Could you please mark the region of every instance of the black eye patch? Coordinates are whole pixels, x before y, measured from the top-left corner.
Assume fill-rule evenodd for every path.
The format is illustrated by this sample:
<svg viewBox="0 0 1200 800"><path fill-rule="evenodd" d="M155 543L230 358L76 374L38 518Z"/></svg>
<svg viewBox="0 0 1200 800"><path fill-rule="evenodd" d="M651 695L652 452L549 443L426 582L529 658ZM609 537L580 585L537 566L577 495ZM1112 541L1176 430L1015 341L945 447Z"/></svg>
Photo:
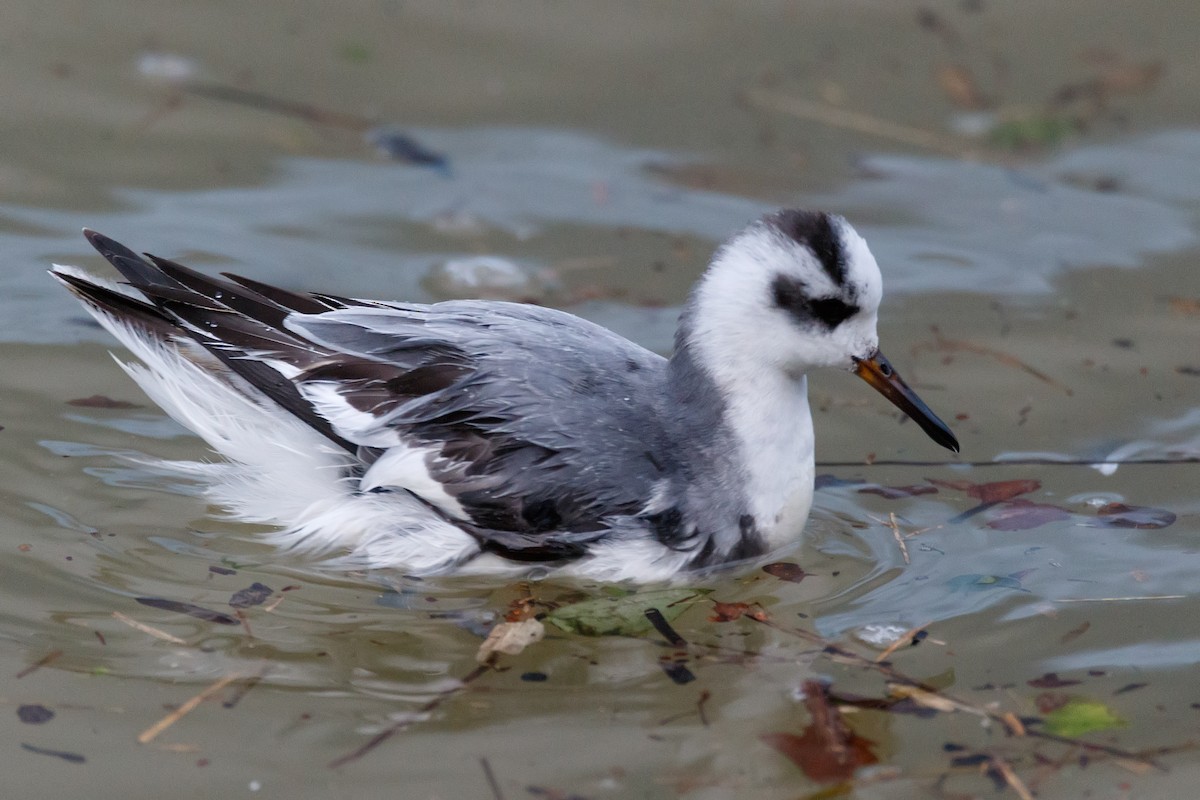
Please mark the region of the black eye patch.
<svg viewBox="0 0 1200 800"><path fill-rule="evenodd" d="M783 310L799 323L807 326L815 323L828 329L833 329L860 310L857 306L838 298L810 298L807 292L807 288L803 283L784 275L777 275L771 285L773 305Z"/></svg>

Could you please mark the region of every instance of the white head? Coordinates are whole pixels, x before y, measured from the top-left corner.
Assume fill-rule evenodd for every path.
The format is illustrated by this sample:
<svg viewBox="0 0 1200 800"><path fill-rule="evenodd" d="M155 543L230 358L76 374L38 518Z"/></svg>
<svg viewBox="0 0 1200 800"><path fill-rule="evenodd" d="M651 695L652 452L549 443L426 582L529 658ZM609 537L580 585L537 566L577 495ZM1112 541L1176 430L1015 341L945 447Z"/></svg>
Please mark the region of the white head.
<svg viewBox="0 0 1200 800"><path fill-rule="evenodd" d="M880 271L865 241L843 218L818 212L787 210L768 215L734 236L719 249L693 296L690 339L704 351L704 360L720 384L723 374L771 369L797 378L812 367L831 366L854 370L854 358L868 358L878 349L877 311L883 293Z"/></svg>
<svg viewBox="0 0 1200 800"><path fill-rule="evenodd" d="M877 318L883 284L878 266L864 239L840 216L800 210L784 210L767 215L735 235L720 248L692 296L681 333L703 367L728 396L759 392L784 391L789 381L803 392L803 376L813 367L835 367L853 371L907 413L940 444L958 450L952 433L901 380L878 349Z"/></svg>

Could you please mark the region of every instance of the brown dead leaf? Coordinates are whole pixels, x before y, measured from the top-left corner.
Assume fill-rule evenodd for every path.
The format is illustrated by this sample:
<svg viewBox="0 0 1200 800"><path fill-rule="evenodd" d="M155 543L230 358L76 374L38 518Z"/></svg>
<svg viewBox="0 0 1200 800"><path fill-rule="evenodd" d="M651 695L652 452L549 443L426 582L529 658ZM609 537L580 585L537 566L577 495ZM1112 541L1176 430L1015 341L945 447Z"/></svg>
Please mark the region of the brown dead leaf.
<svg viewBox="0 0 1200 800"><path fill-rule="evenodd" d="M759 739L796 764L811 780L827 783L849 780L859 768L879 761L871 749L873 742L859 736L845 723L839 710L829 698L826 687L817 681L806 681L803 685L806 707L813 719L801 735L783 732L761 734Z"/></svg>
<svg viewBox="0 0 1200 800"><path fill-rule="evenodd" d="M526 619L518 622L500 622L489 633L487 638L480 646L476 655L477 663L487 664L496 652L515 656L528 646L541 640L544 636L544 624L536 619Z"/></svg>
<svg viewBox="0 0 1200 800"><path fill-rule="evenodd" d="M744 615L761 622L766 621L770 618L767 612L756 603L752 604L741 602L726 603L718 601L713 601L713 614L707 619L712 622L727 622L739 619Z"/></svg>
<svg viewBox="0 0 1200 800"><path fill-rule="evenodd" d="M763 571L781 580L799 583L808 575L800 565L790 562L775 562L762 567Z"/></svg>
<svg viewBox="0 0 1200 800"><path fill-rule="evenodd" d="M968 494L977 498L982 502L997 502L1009 500L1020 495L1035 491L1040 488L1040 481L1033 479L1017 479L1012 480L979 484L968 490Z"/></svg>

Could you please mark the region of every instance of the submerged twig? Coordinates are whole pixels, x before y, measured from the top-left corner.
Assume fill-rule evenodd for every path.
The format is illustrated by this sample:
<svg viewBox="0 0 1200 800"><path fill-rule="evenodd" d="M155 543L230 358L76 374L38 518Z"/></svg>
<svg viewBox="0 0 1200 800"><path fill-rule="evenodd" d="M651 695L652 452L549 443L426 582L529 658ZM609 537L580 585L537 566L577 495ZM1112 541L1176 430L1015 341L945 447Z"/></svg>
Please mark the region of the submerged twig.
<svg viewBox="0 0 1200 800"><path fill-rule="evenodd" d="M888 140L959 157L975 155L975 151L964 140L929 130L906 125L879 118L868 114L851 111L824 103L761 88L754 88L745 91L741 96L748 105L757 109L772 111L838 128L850 130Z"/></svg>
<svg viewBox="0 0 1200 800"><path fill-rule="evenodd" d="M143 731L137 738L138 744L147 744L169 727L193 710L208 698L216 694L232 683L244 677L241 673L235 673L222 678L185 702L153 725Z"/></svg>
<svg viewBox="0 0 1200 800"><path fill-rule="evenodd" d="M396 722L378 733L358 748L329 762L328 767L334 769L344 766L361 758L398 733L409 727L417 720L414 716ZM435 710L447 699L462 691L471 683L483 675L491 671L495 662L494 657L486 664L480 665L463 677L458 685L437 694L418 709L417 716L429 713Z"/></svg>
<svg viewBox="0 0 1200 800"><path fill-rule="evenodd" d="M34 663L23 669L16 674L15 678L20 679L53 662L63 655L63 651L59 650L53 650Z"/></svg>
<svg viewBox="0 0 1200 800"><path fill-rule="evenodd" d="M141 622L117 611L113 611L111 615L115 619L135 629L164 641L179 645L187 645L187 641L154 627Z"/></svg>
<svg viewBox="0 0 1200 800"><path fill-rule="evenodd" d="M934 342L917 344L912 349L914 355L922 350L931 350L937 352L966 352L992 358L1000 363L1023 371L1038 380L1062 391L1068 396L1073 395L1073 390L1052 377L1013 355L997 349L965 340L952 339L945 337L937 326L932 326Z"/></svg>

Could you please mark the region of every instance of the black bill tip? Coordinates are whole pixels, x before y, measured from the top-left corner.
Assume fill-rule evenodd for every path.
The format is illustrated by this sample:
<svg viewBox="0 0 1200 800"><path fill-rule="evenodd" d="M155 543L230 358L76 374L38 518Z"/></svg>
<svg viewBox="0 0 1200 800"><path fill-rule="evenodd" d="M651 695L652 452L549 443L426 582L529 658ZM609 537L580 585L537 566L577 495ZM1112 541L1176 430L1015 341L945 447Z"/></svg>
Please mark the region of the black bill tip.
<svg viewBox="0 0 1200 800"><path fill-rule="evenodd" d="M938 444L956 453L960 451L959 442L951 430L900 377L887 359L877 351L867 358L854 358L855 373L911 418Z"/></svg>

